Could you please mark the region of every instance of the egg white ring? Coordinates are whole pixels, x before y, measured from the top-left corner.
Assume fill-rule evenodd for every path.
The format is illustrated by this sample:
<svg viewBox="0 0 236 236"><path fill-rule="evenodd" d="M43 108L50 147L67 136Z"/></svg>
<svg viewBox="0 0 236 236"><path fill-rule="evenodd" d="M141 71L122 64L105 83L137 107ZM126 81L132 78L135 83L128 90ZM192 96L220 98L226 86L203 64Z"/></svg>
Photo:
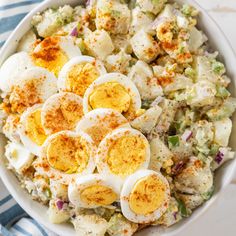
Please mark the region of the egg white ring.
<svg viewBox="0 0 236 236"><path fill-rule="evenodd" d="M160 218L165 212L167 210L170 198L170 189L169 184L167 180L161 173L150 170L140 170L135 173L129 176L124 183L124 184L121 191L120 197L121 209L124 216L129 220L136 223L140 223L143 224L152 222ZM143 178L152 175L156 175L163 183L166 187L165 198L165 200L160 208L159 208L152 213L147 215L139 215L133 212L130 207L129 204L129 197L131 192L133 188L137 182L138 181Z"/></svg>
<svg viewBox="0 0 236 236"><path fill-rule="evenodd" d="M81 52L78 46L77 46L75 41L73 37L67 36L53 36L51 37L56 37L60 39L58 43L58 45L66 55L69 59L70 59L77 56L81 55ZM43 49L42 44L43 41L42 41L35 47L34 52L35 53L39 52Z"/></svg>
<svg viewBox="0 0 236 236"><path fill-rule="evenodd" d="M34 65L31 57L25 52L19 52L12 55L1 65L0 70L0 79L1 77L0 88L1 90L6 93L10 92L11 88L17 81L22 73L23 72L29 68L33 67Z"/></svg>
<svg viewBox="0 0 236 236"><path fill-rule="evenodd" d="M132 101L132 106L133 106L135 110L137 110L141 108L141 98L138 90L133 82L126 76L120 73L109 73L105 74L96 79L87 89L84 95L83 104L84 112L85 114L92 110L89 104L89 98L92 93L96 87L105 83L112 82L116 82L120 84L126 89L130 96Z"/></svg>
<svg viewBox="0 0 236 236"><path fill-rule="evenodd" d="M115 194L116 192L117 198L117 202L119 199L121 188L121 183L118 179L114 179L108 178L104 175L96 174L89 174L91 175L81 176L83 177L78 177L74 183L70 183L68 189L68 195L70 202L74 205L78 207L91 208L96 208L102 206L100 205L95 205L97 204L92 205L82 201L81 197L80 196L80 192L84 189L92 185L99 184L97 185L102 185L108 187L114 191Z"/></svg>
<svg viewBox="0 0 236 236"><path fill-rule="evenodd" d="M20 138L23 144L28 150L34 154L34 155L39 156L41 152L41 149L42 147L38 145L34 142L27 136L26 128L26 121L28 116L36 110L42 108L42 104L37 104L29 108L21 115L19 128L18 131Z"/></svg>
<svg viewBox="0 0 236 236"><path fill-rule="evenodd" d="M76 127L76 130L77 132L82 131L86 132L86 128L87 129L95 125L98 125L104 122L100 121L104 118L113 114L115 114L116 120L120 122L122 124L116 128L126 127L129 128L131 127L128 121L122 114L117 111L113 109L105 108L99 108L91 111L84 115L84 116L78 123ZM105 122L104 123L105 125Z"/></svg>
<svg viewBox="0 0 236 236"><path fill-rule="evenodd" d="M73 58L64 65L59 74L57 84L59 91L67 91L66 86L67 77L68 71L69 73L72 68L72 67L78 64L85 63L94 63L95 61L95 66L101 75L105 74L106 72L106 70L101 61L89 56L78 56Z"/></svg>
<svg viewBox="0 0 236 236"><path fill-rule="evenodd" d="M21 144L12 142L10 142L6 145L5 150L5 156L8 160L10 164L16 171L16 172L20 173L30 167L33 161L34 157L34 155L27 149ZM18 151L18 159L12 158L12 155L11 150L14 149Z"/></svg>
<svg viewBox="0 0 236 236"><path fill-rule="evenodd" d="M67 92L60 92L53 95L46 100L42 107L42 111L41 116L42 124L47 135L48 134L52 134L51 129L45 127L46 121L46 119L45 118L48 113L51 113L56 109L60 107L60 98L65 97L69 100L77 103L82 105L83 107L83 101L81 97L80 96L73 93ZM76 123L74 127L75 129L76 125Z"/></svg>
<svg viewBox="0 0 236 236"><path fill-rule="evenodd" d="M61 131L49 136L43 144L40 156L38 163L37 161L35 167L38 172L46 175L51 179L55 180L59 183L67 185L75 180L77 176L82 176L84 175L93 173L94 170L96 166L95 163L96 147L93 141L89 135L81 131L82 132L74 133L76 132L65 130L67 131ZM69 174L63 172L52 167L51 166L48 162L46 154L48 145L49 145L50 141L61 135L65 135L71 137L81 137L82 139L86 141L86 146L87 146L90 153L88 163L86 167L81 173L77 173ZM47 163L49 167L49 170L45 170L44 168L39 165L37 165L41 163Z"/></svg>
<svg viewBox="0 0 236 236"><path fill-rule="evenodd" d="M109 175L112 177L110 178L116 177L120 178L123 182L127 177L127 176L113 174L108 165L105 161L106 157L107 157L110 146L113 142L115 140L121 137L123 137L129 135L136 136L140 138L144 141L146 147L145 149L146 155L145 160L140 166L137 170L143 169L147 169L149 165L150 159L150 146L148 141L144 135L140 132L137 130L130 128L118 128L108 134L101 142L98 147L97 152L96 159L96 164L98 171L100 174Z"/></svg>
<svg viewBox="0 0 236 236"><path fill-rule="evenodd" d="M38 80L39 82L37 85L37 92L39 95L40 99L42 99L42 103L43 102L52 95L56 93L57 93L57 80L53 73L49 72L47 69L40 67L34 66L24 71L19 77L15 85L17 85L21 88L26 83L30 81Z"/></svg>

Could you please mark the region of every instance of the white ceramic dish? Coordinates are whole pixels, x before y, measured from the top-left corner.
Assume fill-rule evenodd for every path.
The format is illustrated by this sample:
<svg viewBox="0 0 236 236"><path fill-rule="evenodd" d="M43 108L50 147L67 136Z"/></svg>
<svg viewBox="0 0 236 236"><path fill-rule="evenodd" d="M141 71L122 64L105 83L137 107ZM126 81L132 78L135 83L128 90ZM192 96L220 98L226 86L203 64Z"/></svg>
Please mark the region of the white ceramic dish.
<svg viewBox="0 0 236 236"><path fill-rule="evenodd" d="M46 207L32 200L28 194L21 188L14 174L5 168L4 163L4 148L6 140L3 136L0 136L0 176L11 194L26 212L40 223L59 235L68 236L72 236L76 234L71 224L62 224L58 225L52 224L47 220ZM181 3L186 2L196 6L201 12L199 22L199 26L208 36L213 49L217 49L220 53L222 59L226 65L228 74L232 80L231 87L230 89L233 96L236 96L236 57L230 45L222 32L216 24L196 2L192 0L175 0ZM185 226L190 224L202 214L211 206L218 196L229 183L233 177L234 171L236 168L236 159L227 163L217 171L215 180L216 188L213 197L202 206L195 211L192 216L184 220L170 228L166 228L154 227L145 229L137 234L141 236L158 235L166 236L177 235ZM36 12L44 10L49 7L67 4L74 5L84 1L72 0L46 0L27 15L14 31L9 38L3 47L0 52L0 66L3 62L3 61L15 51L18 41L30 28L30 21L32 17ZM236 135L232 135L230 145L236 151ZM236 134L236 126L235 124L232 133L232 134ZM236 114L233 118L233 124L236 120Z"/></svg>

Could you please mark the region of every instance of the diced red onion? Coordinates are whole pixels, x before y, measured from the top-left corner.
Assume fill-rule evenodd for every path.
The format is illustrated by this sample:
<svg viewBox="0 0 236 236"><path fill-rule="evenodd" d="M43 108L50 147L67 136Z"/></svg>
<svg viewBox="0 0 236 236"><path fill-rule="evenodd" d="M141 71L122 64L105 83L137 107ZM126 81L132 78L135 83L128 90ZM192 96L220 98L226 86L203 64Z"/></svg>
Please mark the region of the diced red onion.
<svg viewBox="0 0 236 236"><path fill-rule="evenodd" d="M185 163L182 161L179 162L173 166L172 171L173 174L178 174L183 168Z"/></svg>
<svg viewBox="0 0 236 236"><path fill-rule="evenodd" d="M192 136L193 135L192 131L188 130L185 130L185 131L181 137L183 141L187 142Z"/></svg>
<svg viewBox="0 0 236 236"><path fill-rule="evenodd" d="M215 159L215 160L217 164L221 164L222 161L224 157L224 153L223 153L219 151L216 156Z"/></svg>
<svg viewBox="0 0 236 236"><path fill-rule="evenodd" d="M57 200L56 203L57 208L60 210L62 210L63 209L64 201L60 200Z"/></svg>
<svg viewBox="0 0 236 236"><path fill-rule="evenodd" d="M74 27L70 34L70 36L78 37L78 32L77 27L78 26Z"/></svg>
<svg viewBox="0 0 236 236"><path fill-rule="evenodd" d="M86 7L90 5L90 0L86 0L85 3Z"/></svg>
<svg viewBox="0 0 236 236"><path fill-rule="evenodd" d="M175 219L176 221L177 219L177 213L179 212L174 212L173 215Z"/></svg>

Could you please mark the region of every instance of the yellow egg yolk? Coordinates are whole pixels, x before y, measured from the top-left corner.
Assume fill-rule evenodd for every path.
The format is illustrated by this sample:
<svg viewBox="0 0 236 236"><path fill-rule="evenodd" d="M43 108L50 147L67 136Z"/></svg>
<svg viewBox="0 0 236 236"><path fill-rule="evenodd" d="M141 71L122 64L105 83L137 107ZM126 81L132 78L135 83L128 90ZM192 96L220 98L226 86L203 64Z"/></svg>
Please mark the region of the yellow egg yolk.
<svg viewBox="0 0 236 236"><path fill-rule="evenodd" d="M110 108L118 111L121 113L128 111L129 108L131 104L131 98L129 94L123 86L116 82L108 82L96 87L92 93L89 98L89 103L92 109L103 108Z"/></svg>
<svg viewBox="0 0 236 236"><path fill-rule="evenodd" d="M55 137L50 143L47 148L47 159L50 165L54 168L60 171L65 172L69 174L77 172L80 173L85 169L88 163L89 158L89 154L87 150L87 146L85 141L81 138L69 137L65 135L62 135Z"/></svg>
<svg viewBox="0 0 236 236"><path fill-rule="evenodd" d="M62 97L61 99L60 97L60 106L57 108L47 112L45 115L43 125L46 129L50 130L50 133L55 133L62 130L70 130L74 129L76 124L80 120L83 115L83 109L82 104L78 104L78 103L66 97Z"/></svg>
<svg viewBox="0 0 236 236"><path fill-rule="evenodd" d="M60 44L60 38L58 37L50 37L46 38L40 43L41 49L32 53L32 58L36 66L42 67L47 69L55 74L56 78L57 77L59 72L63 66L67 63L69 59L65 53L61 48L59 44Z"/></svg>
<svg viewBox="0 0 236 236"><path fill-rule="evenodd" d="M110 171L114 174L124 176L130 175L139 169L142 163L144 163L146 158L146 145L143 140L136 136L126 135L128 136L121 137L115 140L111 146L110 146L106 159L106 163L108 164Z"/></svg>
<svg viewBox="0 0 236 236"><path fill-rule="evenodd" d="M77 94L81 96L83 96L86 90L93 81L97 79L100 75L99 71L97 70L96 66L91 63L82 63L80 64L74 65L69 72L66 79L66 91L72 92Z"/></svg>
<svg viewBox="0 0 236 236"><path fill-rule="evenodd" d="M93 185L92 185L84 189L80 192L80 196L82 201L90 205L92 205L103 206L112 204L117 198L117 194L110 188L109 187L97 184Z"/></svg>
<svg viewBox="0 0 236 236"><path fill-rule="evenodd" d="M47 137L44 131L41 121L41 109L37 109L28 116L26 122L25 129L28 137L35 143L40 146L43 144Z"/></svg>
<svg viewBox="0 0 236 236"><path fill-rule="evenodd" d="M163 206L166 200L166 204L167 204L166 193L166 187L162 180L155 175L151 175L143 178L138 181L137 181L132 190L129 197L129 205L131 210L135 213L141 215L147 215L152 213L156 210Z"/></svg>

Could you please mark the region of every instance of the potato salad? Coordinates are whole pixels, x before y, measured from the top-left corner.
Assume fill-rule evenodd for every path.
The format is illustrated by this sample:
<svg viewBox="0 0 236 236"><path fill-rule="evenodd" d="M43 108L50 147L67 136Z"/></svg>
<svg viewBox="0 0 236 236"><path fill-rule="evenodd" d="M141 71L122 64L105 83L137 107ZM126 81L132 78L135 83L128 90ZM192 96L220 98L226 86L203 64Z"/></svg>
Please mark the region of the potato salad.
<svg viewBox="0 0 236 236"><path fill-rule="evenodd" d="M1 131L7 138L5 149L5 164L17 177L22 188L30 194L33 199L47 206L49 221L56 224L67 222L73 224L77 235L92 236L131 236L137 231L152 225L169 227L187 217L214 194L214 172L227 161L234 158L234 153L228 145L232 127L231 117L236 109L236 99L232 97L227 88L231 81L227 75L225 66L218 58L218 52L212 49L206 35L197 27L198 10L187 4L182 5L164 0L87 0L84 5L72 6L67 5L48 9L33 16L30 29L19 42L16 52L5 61L0 68L0 78L1 102L0 107Z"/></svg>

